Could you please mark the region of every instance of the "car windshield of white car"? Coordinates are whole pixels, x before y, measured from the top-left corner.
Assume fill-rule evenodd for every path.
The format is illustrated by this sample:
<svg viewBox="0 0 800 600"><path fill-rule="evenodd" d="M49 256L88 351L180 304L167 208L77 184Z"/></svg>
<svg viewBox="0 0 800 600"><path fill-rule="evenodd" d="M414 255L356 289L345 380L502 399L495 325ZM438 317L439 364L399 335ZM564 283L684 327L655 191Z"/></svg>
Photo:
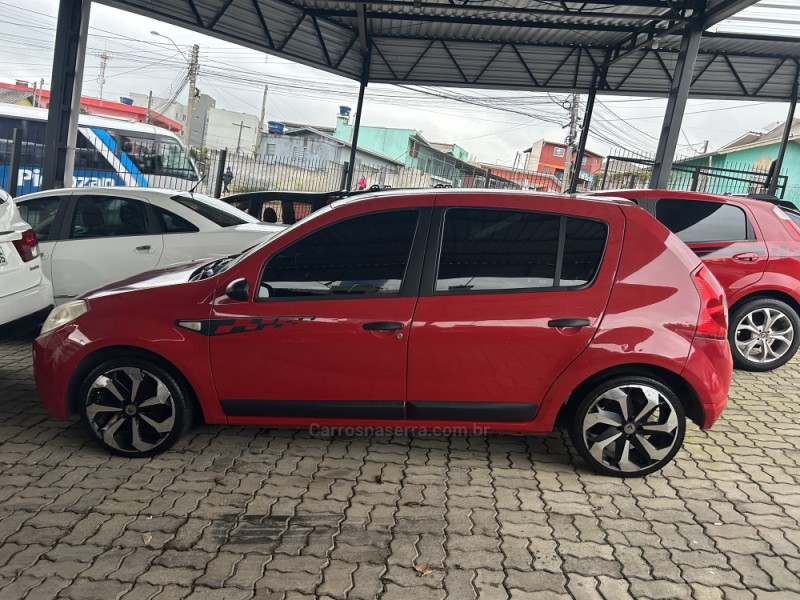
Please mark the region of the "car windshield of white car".
<svg viewBox="0 0 800 600"><path fill-rule="evenodd" d="M196 194L189 195L177 195L172 197L172 200L192 210L221 227L230 227L247 223L259 223L259 220L221 201L209 197Z"/></svg>

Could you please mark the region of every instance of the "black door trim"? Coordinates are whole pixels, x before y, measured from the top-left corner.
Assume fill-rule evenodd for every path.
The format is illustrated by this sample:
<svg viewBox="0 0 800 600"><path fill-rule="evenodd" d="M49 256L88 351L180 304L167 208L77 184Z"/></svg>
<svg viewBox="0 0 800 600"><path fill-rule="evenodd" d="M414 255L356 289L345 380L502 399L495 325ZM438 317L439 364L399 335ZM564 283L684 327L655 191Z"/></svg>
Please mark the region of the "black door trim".
<svg viewBox="0 0 800 600"><path fill-rule="evenodd" d="M408 403L408 418L418 420L450 420L473 421L520 422L526 422L532 420L538 412L539 405L535 403L464 402L456 401L439 402L435 401L414 401Z"/></svg>
<svg viewBox="0 0 800 600"><path fill-rule="evenodd" d="M221 400L222 411L228 416L245 417L281 417L304 418L345 418L368 419L403 419L405 414L403 401L307 401L285 400Z"/></svg>

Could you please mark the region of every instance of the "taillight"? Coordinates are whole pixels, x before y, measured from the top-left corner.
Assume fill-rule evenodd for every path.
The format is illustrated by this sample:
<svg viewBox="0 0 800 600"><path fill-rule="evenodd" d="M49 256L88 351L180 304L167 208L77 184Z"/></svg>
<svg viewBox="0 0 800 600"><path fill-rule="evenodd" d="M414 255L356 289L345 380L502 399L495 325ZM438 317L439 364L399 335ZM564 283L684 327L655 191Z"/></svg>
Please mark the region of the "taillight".
<svg viewBox="0 0 800 600"><path fill-rule="evenodd" d="M29 262L39 256L38 238L32 228L23 232L21 239L12 241L24 263L25 262Z"/></svg>
<svg viewBox="0 0 800 600"><path fill-rule="evenodd" d="M728 315L727 302L723 291L720 285L706 267L703 266L693 273L693 281L701 299L701 307L696 332L696 336L718 339L726 339Z"/></svg>
<svg viewBox="0 0 800 600"><path fill-rule="evenodd" d="M795 241L800 241L800 225L778 206L773 207L773 211L782 223L788 232Z"/></svg>

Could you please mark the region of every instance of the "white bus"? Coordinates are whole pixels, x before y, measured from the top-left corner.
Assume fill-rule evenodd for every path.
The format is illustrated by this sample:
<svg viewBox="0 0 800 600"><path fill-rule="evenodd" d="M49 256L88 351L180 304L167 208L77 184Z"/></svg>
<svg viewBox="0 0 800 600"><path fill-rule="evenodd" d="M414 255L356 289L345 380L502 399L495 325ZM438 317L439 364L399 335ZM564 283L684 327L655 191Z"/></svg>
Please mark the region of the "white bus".
<svg viewBox="0 0 800 600"><path fill-rule="evenodd" d="M131 120L81 114L79 120L73 179L73 187L115 186L120 185L188 190L199 180L197 169L184 146L175 134L165 129ZM4 189L8 189L13 132L16 127L22 134L22 147L16 196L41 190L41 185L46 125L48 113L47 109L0 104L0 184Z"/></svg>

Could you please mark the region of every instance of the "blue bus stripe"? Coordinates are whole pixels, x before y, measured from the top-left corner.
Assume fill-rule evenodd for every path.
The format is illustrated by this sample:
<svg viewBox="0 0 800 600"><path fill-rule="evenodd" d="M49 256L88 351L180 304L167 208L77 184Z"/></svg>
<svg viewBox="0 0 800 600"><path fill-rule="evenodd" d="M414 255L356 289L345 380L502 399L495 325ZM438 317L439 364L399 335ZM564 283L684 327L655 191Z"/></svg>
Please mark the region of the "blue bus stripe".
<svg viewBox="0 0 800 600"><path fill-rule="evenodd" d="M122 165L135 179L140 187L148 187L149 185L146 179L135 164L125 152L120 152L118 157ZM116 143L107 131L100 128L92 128L92 130L107 147L112 154L116 155Z"/></svg>

